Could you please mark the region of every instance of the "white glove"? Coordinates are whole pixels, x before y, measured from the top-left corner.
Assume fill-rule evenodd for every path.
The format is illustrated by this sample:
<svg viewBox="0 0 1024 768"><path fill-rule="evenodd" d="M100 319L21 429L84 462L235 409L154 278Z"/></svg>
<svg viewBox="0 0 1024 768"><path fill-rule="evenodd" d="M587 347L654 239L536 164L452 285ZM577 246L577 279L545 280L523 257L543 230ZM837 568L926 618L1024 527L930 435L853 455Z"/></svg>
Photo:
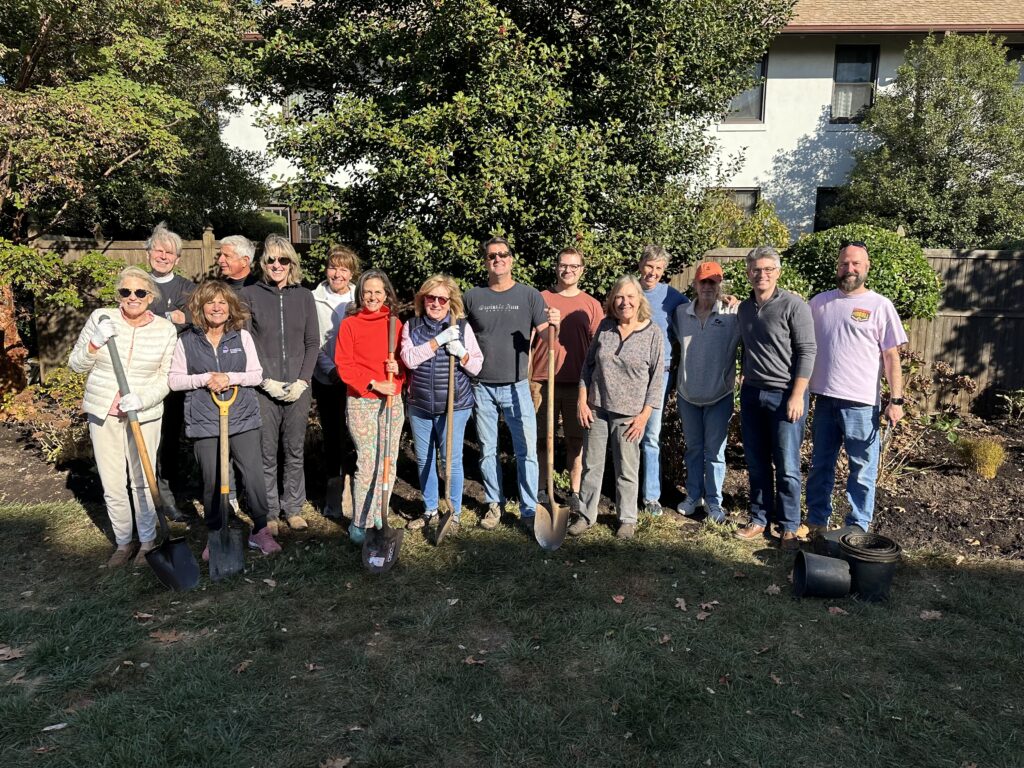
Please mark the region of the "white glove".
<svg viewBox="0 0 1024 768"><path fill-rule="evenodd" d="M100 349L109 339L117 335L116 329L112 321L108 317L100 320L89 342L95 347Z"/></svg>
<svg viewBox="0 0 1024 768"><path fill-rule="evenodd" d="M275 399L282 400L286 397L286 390L285 385L283 382L271 379L266 379L261 383L261 387L267 395Z"/></svg>
<svg viewBox="0 0 1024 768"><path fill-rule="evenodd" d="M140 397L134 393L129 393L122 396L119 405L120 410L125 413L132 412L137 412L142 410L142 403Z"/></svg>
<svg viewBox="0 0 1024 768"><path fill-rule="evenodd" d="M444 346L450 342L459 340L460 336L459 328L457 324L453 324L436 336L434 340L438 347Z"/></svg>
<svg viewBox="0 0 1024 768"><path fill-rule="evenodd" d="M308 384L303 380L297 380L286 386L286 392L283 397L279 398L282 402L289 403L296 402L306 390L308 388Z"/></svg>
<svg viewBox="0 0 1024 768"><path fill-rule="evenodd" d="M464 345L459 340L455 340L448 343L446 347L446 350L448 354L454 357L458 360L462 360L468 353Z"/></svg>

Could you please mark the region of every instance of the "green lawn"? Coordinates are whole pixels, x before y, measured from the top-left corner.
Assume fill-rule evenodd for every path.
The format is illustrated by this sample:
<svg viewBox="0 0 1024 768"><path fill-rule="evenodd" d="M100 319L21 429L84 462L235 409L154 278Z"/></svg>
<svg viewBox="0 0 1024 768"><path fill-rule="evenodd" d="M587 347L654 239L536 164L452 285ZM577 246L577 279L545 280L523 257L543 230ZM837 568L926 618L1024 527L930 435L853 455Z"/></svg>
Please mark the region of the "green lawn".
<svg viewBox="0 0 1024 768"><path fill-rule="evenodd" d="M643 525L634 542L619 542L603 527L549 555L511 527L490 533L471 529L437 549L410 533L395 571L376 578L362 571L357 553L332 525L315 520L308 535L289 537L276 560L250 556L246 576L179 595L165 591L146 568L109 573L99 569L110 547L78 504L0 507L0 560L4 589L0 601L0 642L25 654L0 664L0 766L21 766L317 766L331 759L354 766L950 766L1019 766L1024 764L1024 628L1020 565L954 561L916 552L902 565L889 606L789 598L791 557L661 519ZM921 619L922 610L942 612L939 618Z"/></svg>

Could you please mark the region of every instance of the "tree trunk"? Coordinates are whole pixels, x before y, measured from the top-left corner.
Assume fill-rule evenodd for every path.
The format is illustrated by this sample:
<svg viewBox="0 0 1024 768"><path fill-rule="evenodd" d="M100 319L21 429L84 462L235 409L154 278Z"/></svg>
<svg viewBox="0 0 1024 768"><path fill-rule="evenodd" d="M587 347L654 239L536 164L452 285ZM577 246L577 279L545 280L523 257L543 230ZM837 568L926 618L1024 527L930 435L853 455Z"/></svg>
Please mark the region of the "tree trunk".
<svg viewBox="0 0 1024 768"><path fill-rule="evenodd" d="M27 378L24 365L28 353L17 330L15 305L13 291L9 284L0 284L0 339L3 345L3 355L0 359L0 396L10 392L19 392L27 386Z"/></svg>

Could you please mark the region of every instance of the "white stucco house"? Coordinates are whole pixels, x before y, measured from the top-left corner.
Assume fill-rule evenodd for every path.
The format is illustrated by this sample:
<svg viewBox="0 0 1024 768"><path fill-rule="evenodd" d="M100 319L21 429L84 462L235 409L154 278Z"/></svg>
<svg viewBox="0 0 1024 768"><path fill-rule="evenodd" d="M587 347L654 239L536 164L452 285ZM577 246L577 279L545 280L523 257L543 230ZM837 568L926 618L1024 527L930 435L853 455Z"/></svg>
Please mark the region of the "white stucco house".
<svg viewBox="0 0 1024 768"><path fill-rule="evenodd" d="M742 156L739 170L728 180L728 189L740 206L750 210L759 198L770 200L793 235L815 230L816 213L832 201L835 187L843 184L852 166L851 150L864 138L858 128L859 112L872 103L876 92L891 82L910 42L924 38L929 33L996 33L1005 37L1012 56L1024 60L1024 0L855 0L798 0L793 18L772 44L765 58L755 66L763 82L735 98L729 115L710 130L719 143L722 158Z"/></svg>

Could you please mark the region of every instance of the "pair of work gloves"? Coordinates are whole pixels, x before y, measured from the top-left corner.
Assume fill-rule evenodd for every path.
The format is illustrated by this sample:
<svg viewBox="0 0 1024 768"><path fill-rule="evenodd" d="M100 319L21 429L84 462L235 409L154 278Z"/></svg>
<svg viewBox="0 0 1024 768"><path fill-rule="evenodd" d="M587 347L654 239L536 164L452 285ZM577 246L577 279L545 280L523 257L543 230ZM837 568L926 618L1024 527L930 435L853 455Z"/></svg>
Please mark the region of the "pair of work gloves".
<svg viewBox="0 0 1024 768"><path fill-rule="evenodd" d="M439 348L443 347L448 354L454 357L458 360L462 360L468 353L467 349L462 343L460 339L460 332L457 324L453 324L433 338Z"/></svg>
<svg viewBox="0 0 1024 768"><path fill-rule="evenodd" d="M290 403L297 401L310 385L305 381L300 379L289 383L271 379L266 379L261 383L261 387L266 394L275 399L281 402Z"/></svg>
<svg viewBox="0 0 1024 768"><path fill-rule="evenodd" d="M112 321L108 318L99 321L90 339L90 344L97 349L101 348L111 339L117 335L117 331ZM137 394L130 392L121 396L118 406L122 413L143 411L143 403Z"/></svg>

